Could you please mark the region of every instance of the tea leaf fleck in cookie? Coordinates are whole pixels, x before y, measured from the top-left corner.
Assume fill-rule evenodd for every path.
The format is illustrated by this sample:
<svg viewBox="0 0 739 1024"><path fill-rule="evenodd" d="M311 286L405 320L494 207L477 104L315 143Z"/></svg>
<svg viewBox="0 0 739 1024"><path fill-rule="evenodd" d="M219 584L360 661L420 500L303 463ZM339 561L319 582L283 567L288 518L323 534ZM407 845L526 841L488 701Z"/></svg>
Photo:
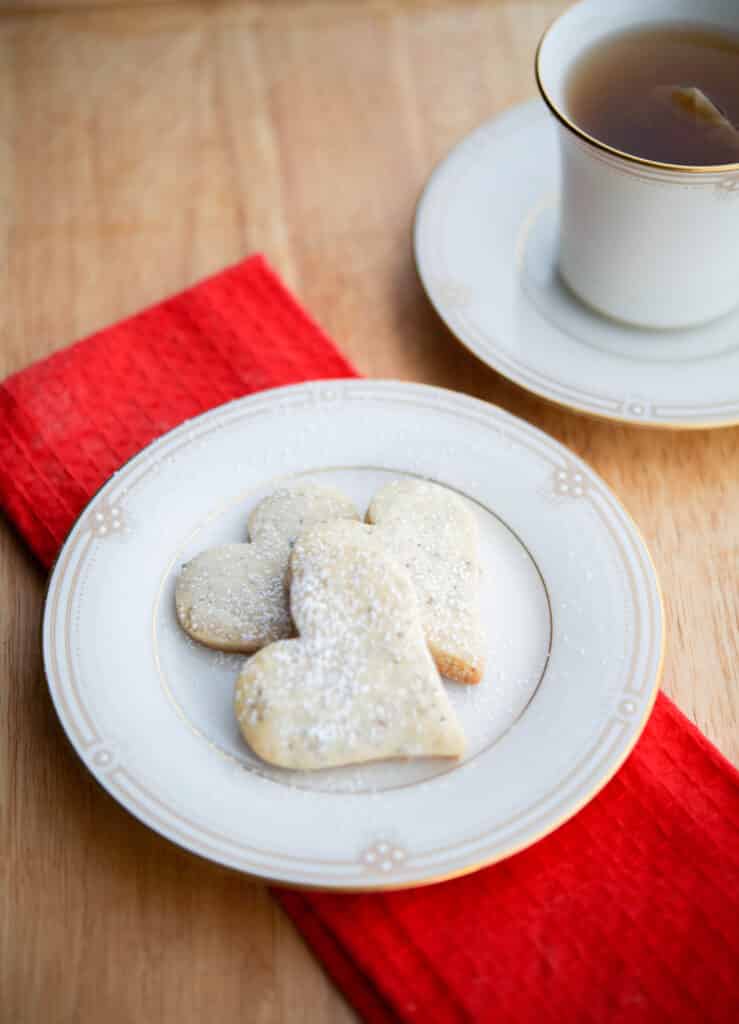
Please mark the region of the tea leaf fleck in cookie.
<svg viewBox="0 0 739 1024"><path fill-rule="evenodd" d="M401 479L386 485L372 499L366 520L374 526L376 537L408 571L416 588L426 637L439 671L450 679L465 683L479 683L484 669L484 641L479 608L479 542L477 526L473 513L463 498L441 485L417 479Z"/></svg>
<svg viewBox="0 0 739 1024"><path fill-rule="evenodd" d="M245 666L237 681L234 700L237 719L244 737L258 755L272 764L298 770L311 770L392 758L431 757L459 757L464 749L464 735L426 645L414 587L406 570L382 552L370 527L350 522L332 522L315 527L299 537L291 558L291 609L300 636L263 647Z"/></svg>
<svg viewBox="0 0 739 1024"><path fill-rule="evenodd" d="M288 605L287 567L291 549L298 535L308 527L330 519L359 519L358 513L352 503L337 490L310 484L301 484L278 489L258 504L249 517L248 526L251 543L233 543L205 550L183 566L176 584L175 601L178 620L185 631L201 643L220 650L250 653L271 642L294 633Z"/></svg>

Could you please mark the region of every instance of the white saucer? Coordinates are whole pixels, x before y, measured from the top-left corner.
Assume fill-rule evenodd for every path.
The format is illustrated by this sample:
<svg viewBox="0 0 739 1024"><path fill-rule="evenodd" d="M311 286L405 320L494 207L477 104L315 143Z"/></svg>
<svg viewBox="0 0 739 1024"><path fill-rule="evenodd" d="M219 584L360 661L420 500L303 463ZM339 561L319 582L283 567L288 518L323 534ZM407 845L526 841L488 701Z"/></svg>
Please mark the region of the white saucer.
<svg viewBox="0 0 739 1024"><path fill-rule="evenodd" d="M479 128L459 144L435 170L419 202L415 226L415 254L420 277L432 304L453 333L485 363L530 391L582 413L653 427L694 429L739 424L739 310L706 326L677 331L641 330L606 319L582 305L560 281L556 268L557 207L559 160L555 130L543 105L538 99L515 108Z"/></svg>
<svg viewBox="0 0 739 1024"><path fill-rule="evenodd" d="M264 392L213 410L164 436L123 467L94 498L68 537L50 580L44 620L45 667L56 710L77 752L101 784L140 820L189 850L254 875L292 884L347 889L403 888L461 874L509 855L552 831L593 797L621 765L643 728L656 694L665 636L659 587L644 543L617 499L587 465L546 435L491 405L449 392L404 382L322 381ZM377 763L311 773L290 772L261 762L240 737L232 709L233 687L244 658L202 648L183 634L175 619L173 590L179 566L196 552L223 541L244 539L248 510L286 478L304 477L341 488L363 512L377 488L402 475L435 479L464 496L478 521L481 542L482 612L488 642L486 675L478 687L446 686L468 739L461 762L422 761Z"/></svg>

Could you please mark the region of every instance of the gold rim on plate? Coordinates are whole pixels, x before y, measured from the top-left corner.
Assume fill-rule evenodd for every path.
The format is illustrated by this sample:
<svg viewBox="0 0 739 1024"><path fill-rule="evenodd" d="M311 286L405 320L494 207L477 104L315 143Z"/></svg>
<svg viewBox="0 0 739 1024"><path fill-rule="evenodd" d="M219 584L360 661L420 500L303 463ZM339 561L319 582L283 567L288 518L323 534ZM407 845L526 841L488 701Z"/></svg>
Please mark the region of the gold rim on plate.
<svg viewBox="0 0 739 1024"><path fill-rule="evenodd" d="M111 488L110 480L78 519L63 548L50 582L44 616L44 662L52 698L70 740L81 758L103 787L146 825L194 853L286 887L328 889L339 891L382 891L419 886L466 874L502 860L546 836L579 811L616 774L640 736L655 701L664 662L665 637L662 593L650 553L631 517L598 477L584 463L541 432L484 402L441 389L414 385L362 380L319 382L266 392L212 411L187 424L187 435L181 426L150 445L115 476L109 503L103 493ZM70 642L72 599L79 584L81 562L73 556L77 547L84 557L96 542L91 512L105 507L106 514L120 504L121 491L129 495L159 462L145 457L155 446L176 440L163 454L168 456L227 424L236 411L238 423L274 404L273 414L283 414L286 402L274 402L275 392L293 400L291 408L322 401L320 387L331 388L331 401L399 402L403 406L421 406L474 420L528 446L555 469L585 473L584 501L592 489L591 502L620 550L627 537L639 564L649 598L634 598L642 614L648 613L647 631L659 630L659 647L634 648L631 658L646 657L643 668L636 674L636 660L626 673L615 699L630 708L610 711L605 725L583 759L559 781L567 788L577 772L584 769L592 784L577 796L560 796L561 804L550 817L535 808L550 799L551 793L540 796L520 813L526 817L536 812L531 833L525 823L518 826L518 837L490 855L459 865L457 847L484 840L490 829L474 837L466 836L442 851L447 864L415 877L368 884L331 877L331 866L355 869L356 859L327 862L320 872L306 870L306 865L319 862L304 854L296 858L271 851L278 865L264 866L254 860L243 840L214 832L213 827L184 816L180 808L151 791L119 759L114 741L112 755L77 686ZM635 701L622 699L630 694L641 698L642 712L639 720L628 718L637 706ZM57 637L67 666L63 673L57 661ZM294 870L278 867L287 860L301 863ZM630 528L624 536L617 532L618 519ZM630 556L624 548L621 555L631 576ZM261 845L252 851L262 857L271 855ZM604 772L598 767L613 756L614 760ZM87 731L78 724L87 717ZM538 830L535 817L544 817ZM634 576L628 588L638 586ZM491 834L504 826L496 823Z"/></svg>

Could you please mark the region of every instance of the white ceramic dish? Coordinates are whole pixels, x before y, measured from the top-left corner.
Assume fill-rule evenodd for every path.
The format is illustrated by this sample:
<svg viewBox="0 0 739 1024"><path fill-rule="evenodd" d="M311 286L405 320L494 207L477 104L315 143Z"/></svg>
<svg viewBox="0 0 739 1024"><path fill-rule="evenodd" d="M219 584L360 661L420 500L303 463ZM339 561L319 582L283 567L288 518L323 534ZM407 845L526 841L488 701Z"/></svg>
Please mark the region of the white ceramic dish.
<svg viewBox="0 0 739 1024"><path fill-rule="evenodd" d="M698 328L654 331L617 323L585 307L562 283L557 272L559 161L556 132L543 102L537 100L515 108L482 126L461 142L435 170L418 205L415 228L415 254L420 277L430 299L449 329L484 362L531 392L580 412L645 426L669 428L720 427L739 423L739 310Z"/></svg>
<svg viewBox="0 0 739 1024"><path fill-rule="evenodd" d="M567 84L571 70L588 51L621 32L676 22L735 34L739 29L739 5L733 0L618 0L583 0L571 6L545 31L536 56L536 77L543 99L548 103L560 138L562 177L559 266L564 280L589 305L615 319L650 328L680 328L705 323L739 306L739 162L709 167L665 164L627 154L602 143L580 129L568 115Z"/></svg>
<svg viewBox="0 0 739 1024"><path fill-rule="evenodd" d="M662 657L663 625L659 589L645 544L615 497L585 464L547 436L484 402L421 385L366 381L323 381L261 393L216 409L168 434L133 459L96 496L69 535L50 580L43 629L46 672L56 710L78 754L104 787L144 823L199 855L278 882L327 888L368 889L417 885L465 872L508 855L553 830L591 798L620 766L642 729L655 697ZM489 646L486 676L477 688L446 684L467 732L470 750L462 762L389 763L308 774L284 772L259 762L238 735L232 712L232 688L242 658L202 649L182 634L173 612L173 584L179 563L211 543L243 538L248 508L283 479L301 476L339 486L364 509L378 486L405 473L431 478L466 495L476 513L482 537L483 603Z"/></svg>

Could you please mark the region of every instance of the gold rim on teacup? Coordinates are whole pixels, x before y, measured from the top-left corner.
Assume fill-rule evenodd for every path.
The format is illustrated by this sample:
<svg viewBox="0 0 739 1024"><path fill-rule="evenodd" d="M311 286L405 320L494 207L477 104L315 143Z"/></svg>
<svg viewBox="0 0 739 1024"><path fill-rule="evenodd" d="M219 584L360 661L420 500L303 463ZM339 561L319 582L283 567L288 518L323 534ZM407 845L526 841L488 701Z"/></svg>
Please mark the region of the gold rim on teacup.
<svg viewBox="0 0 739 1024"><path fill-rule="evenodd" d="M534 61L536 82L542 98L558 121L582 140L603 151L626 161L661 170L689 173L701 173L712 174L739 171L739 162L713 165L693 165L662 162L640 157L609 145L586 132L570 119L549 94L543 82L540 67L540 57L543 45L552 30L563 16L560 15L552 21L543 34L537 47Z"/></svg>

